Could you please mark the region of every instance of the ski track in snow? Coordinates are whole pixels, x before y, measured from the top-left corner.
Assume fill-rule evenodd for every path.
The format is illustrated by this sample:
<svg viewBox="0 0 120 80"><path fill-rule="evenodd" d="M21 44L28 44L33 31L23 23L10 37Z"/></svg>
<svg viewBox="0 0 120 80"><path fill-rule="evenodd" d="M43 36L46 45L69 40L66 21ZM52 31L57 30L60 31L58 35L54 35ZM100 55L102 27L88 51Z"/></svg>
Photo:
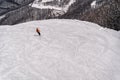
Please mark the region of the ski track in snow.
<svg viewBox="0 0 120 80"><path fill-rule="evenodd" d="M102 28L95 24L74 20L45 20L41 21L36 21L20 24L13 26L0 26L0 66L0 80L27 80L25 79L32 80L119 80L120 78L120 56L119 54L120 50L118 49L120 46L119 42L120 38L115 37L112 35L118 35L116 31L110 30L108 29L104 30L100 30L98 29ZM41 36L37 36L35 29L36 27L40 27L41 31Z"/></svg>

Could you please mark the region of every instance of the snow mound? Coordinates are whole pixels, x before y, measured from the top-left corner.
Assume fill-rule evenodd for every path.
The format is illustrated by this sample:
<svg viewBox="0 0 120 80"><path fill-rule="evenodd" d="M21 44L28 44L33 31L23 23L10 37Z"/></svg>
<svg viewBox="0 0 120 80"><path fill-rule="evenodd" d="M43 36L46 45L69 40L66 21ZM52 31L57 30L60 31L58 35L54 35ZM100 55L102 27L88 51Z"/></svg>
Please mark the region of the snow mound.
<svg viewBox="0 0 120 80"><path fill-rule="evenodd" d="M120 45L120 41L119 32L109 29L101 29L101 27L95 24L87 22L75 20L60 20L54 19L52 20L34 21L16 25L14 26L0 26L0 80L120 80ZM35 32L36 27L39 27L41 30L41 36L37 36L39 35Z"/></svg>

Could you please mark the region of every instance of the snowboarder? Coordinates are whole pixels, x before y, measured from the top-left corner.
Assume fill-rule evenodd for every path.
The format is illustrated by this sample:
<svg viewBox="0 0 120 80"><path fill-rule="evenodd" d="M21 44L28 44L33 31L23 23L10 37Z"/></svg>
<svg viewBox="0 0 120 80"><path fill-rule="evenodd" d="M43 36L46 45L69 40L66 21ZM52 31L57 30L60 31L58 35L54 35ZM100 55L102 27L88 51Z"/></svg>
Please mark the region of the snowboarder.
<svg viewBox="0 0 120 80"><path fill-rule="evenodd" d="M41 35L40 30L39 28L36 28L36 32L37 32L39 36Z"/></svg>

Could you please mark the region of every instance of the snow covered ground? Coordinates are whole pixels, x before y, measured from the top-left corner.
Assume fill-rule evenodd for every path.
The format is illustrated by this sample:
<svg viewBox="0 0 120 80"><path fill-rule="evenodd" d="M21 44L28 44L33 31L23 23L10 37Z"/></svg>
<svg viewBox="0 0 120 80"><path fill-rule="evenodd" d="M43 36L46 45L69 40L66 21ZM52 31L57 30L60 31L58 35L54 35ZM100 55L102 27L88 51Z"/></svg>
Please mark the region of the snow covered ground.
<svg viewBox="0 0 120 80"><path fill-rule="evenodd" d="M52 20L34 21L20 24L12 26L0 26L0 80L120 80L120 36L120 32L115 31L110 29L102 28L99 26L95 24L87 22L75 20L60 20L54 19ZM39 27L41 30L41 36L37 36L39 35L35 32L36 27Z"/></svg>

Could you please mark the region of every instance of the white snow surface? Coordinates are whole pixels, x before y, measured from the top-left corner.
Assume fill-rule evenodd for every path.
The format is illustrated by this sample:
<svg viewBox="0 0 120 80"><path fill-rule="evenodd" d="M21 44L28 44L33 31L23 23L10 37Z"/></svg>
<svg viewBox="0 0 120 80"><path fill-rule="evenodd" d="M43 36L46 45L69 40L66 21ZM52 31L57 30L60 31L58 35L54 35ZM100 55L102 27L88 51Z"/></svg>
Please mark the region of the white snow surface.
<svg viewBox="0 0 120 80"><path fill-rule="evenodd" d="M45 6L42 4L40 5L36 4L32 4L32 8L33 7L41 9L52 9L59 10L63 10L59 7L53 6Z"/></svg>
<svg viewBox="0 0 120 80"><path fill-rule="evenodd" d="M42 2L48 2L53 1L55 0L42 0Z"/></svg>
<svg viewBox="0 0 120 80"><path fill-rule="evenodd" d="M83 21L74 20L54 19L53 20L49 19L51 20L34 21L20 24L12 26L0 26L0 80L120 80L120 36L120 32L115 31L107 28L103 29L99 26L96 24L91 23ZM41 36L37 36L39 35L35 32L36 27L39 27L41 31Z"/></svg>
<svg viewBox="0 0 120 80"><path fill-rule="evenodd" d="M96 0L91 3L91 8L95 8L96 6Z"/></svg>
<svg viewBox="0 0 120 80"><path fill-rule="evenodd" d="M0 15L0 19L2 19L7 15L2 15L1 17Z"/></svg>

